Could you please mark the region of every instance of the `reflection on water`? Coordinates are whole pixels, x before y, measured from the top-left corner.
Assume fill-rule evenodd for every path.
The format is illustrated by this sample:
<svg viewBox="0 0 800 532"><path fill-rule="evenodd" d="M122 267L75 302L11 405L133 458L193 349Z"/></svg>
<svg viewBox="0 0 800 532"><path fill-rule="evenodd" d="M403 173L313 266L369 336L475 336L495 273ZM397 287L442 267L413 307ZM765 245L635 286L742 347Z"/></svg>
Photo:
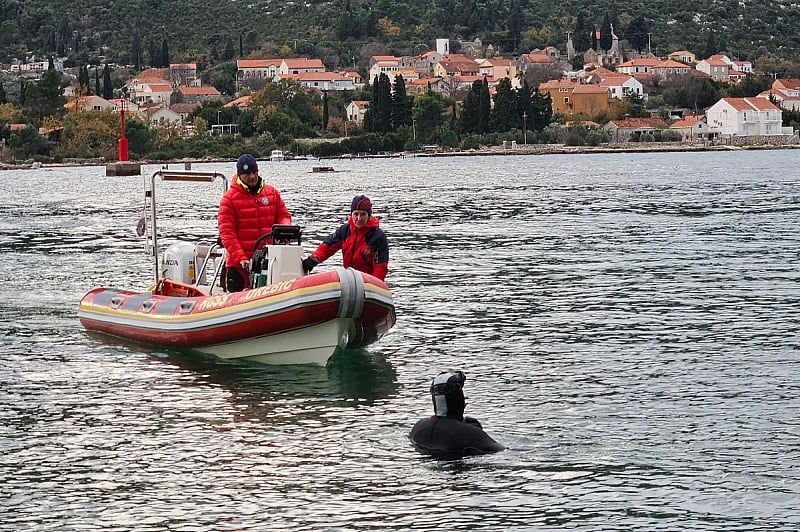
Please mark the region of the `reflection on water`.
<svg viewBox="0 0 800 532"><path fill-rule="evenodd" d="M370 349L337 354L328 367L251 365L153 349L85 334L76 317L78 301L93 286L141 290L150 283L152 262L133 230L143 205L141 178L104 177L102 167L0 173L0 483L0 530L584 530L797 530L800 523L799 431L800 347L800 182L788 169L798 167L799 151L770 152L337 161L334 174L311 174L312 162L264 163L264 172L302 223L307 253L342 220L353 194L367 192L391 242L390 284L396 299L398 324ZM413 423L431 413L430 378L448 366L466 371L467 412L510 451L456 461L436 461L416 452L406 437ZM173 208L163 216L164 246L176 238L205 239L214 234L218 189L163 186ZM233 162L197 169L233 171ZM39 182L39 195L28 190L31 176ZM318 267L335 267L335 258Z"/></svg>
<svg viewBox="0 0 800 532"><path fill-rule="evenodd" d="M353 401L371 403L378 399L386 399L397 393L396 374L390 362L381 355L358 349L337 353L330 361L327 367L312 365L269 365L221 360L214 357L190 352L171 352L168 356L156 357L160 361L197 374L197 382L223 386L231 391L236 400L253 404L293 398L307 398L344 404Z"/></svg>

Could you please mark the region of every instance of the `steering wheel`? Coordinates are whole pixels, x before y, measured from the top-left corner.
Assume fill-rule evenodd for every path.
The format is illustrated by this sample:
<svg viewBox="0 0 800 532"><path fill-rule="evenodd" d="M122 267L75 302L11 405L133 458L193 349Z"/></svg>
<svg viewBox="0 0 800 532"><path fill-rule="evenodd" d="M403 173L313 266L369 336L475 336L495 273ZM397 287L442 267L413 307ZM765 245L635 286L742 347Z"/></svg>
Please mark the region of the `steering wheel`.
<svg viewBox="0 0 800 532"><path fill-rule="evenodd" d="M253 251L251 259L251 268L250 270L251 274L258 273L266 269L266 249L264 248L258 249L267 239L272 237L272 231L271 231L258 237L253 246Z"/></svg>
<svg viewBox="0 0 800 532"><path fill-rule="evenodd" d="M265 240L272 237L272 231L270 231L258 237L255 242L253 246L253 253L257 250L264 240Z"/></svg>

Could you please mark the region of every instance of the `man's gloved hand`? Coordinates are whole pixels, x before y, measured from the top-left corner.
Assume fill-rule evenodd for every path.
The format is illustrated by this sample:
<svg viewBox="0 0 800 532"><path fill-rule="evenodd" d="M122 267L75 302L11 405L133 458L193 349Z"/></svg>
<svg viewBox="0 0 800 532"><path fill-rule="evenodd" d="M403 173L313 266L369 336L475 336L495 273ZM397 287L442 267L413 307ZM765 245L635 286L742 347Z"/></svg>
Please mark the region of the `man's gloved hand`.
<svg viewBox="0 0 800 532"><path fill-rule="evenodd" d="M302 265L304 273L308 273L319 263L318 259L313 256L310 256L302 260Z"/></svg>

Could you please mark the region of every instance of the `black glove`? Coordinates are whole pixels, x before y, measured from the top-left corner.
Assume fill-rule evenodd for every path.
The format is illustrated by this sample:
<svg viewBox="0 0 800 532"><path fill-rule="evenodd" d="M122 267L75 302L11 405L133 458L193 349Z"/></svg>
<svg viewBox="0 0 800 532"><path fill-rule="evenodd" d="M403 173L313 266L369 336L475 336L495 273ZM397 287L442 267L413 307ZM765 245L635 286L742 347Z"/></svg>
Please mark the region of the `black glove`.
<svg viewBox="0 0 800 532"><path fill-rule="evenodd" d="M313 256L310 256L302 260L302 265L304 273L309 273L319 262L319 260Z"/></svg>

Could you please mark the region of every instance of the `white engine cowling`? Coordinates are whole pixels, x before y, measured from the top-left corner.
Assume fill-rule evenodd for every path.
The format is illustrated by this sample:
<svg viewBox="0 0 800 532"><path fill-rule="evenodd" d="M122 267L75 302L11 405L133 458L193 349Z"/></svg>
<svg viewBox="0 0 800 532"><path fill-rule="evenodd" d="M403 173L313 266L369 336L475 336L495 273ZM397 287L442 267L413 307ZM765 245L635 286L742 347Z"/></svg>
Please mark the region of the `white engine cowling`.
<svg viewBox="0 0 800 532"><path fill-rule="evenodd" d="M202 263L198 264L195 263L195 245L184 242L181 242L170 245L164 252L161 260L160 277L189 284L194 284L196 279L196 274L202 267ZM203 260L198 258L197 263Z"/></svg>

